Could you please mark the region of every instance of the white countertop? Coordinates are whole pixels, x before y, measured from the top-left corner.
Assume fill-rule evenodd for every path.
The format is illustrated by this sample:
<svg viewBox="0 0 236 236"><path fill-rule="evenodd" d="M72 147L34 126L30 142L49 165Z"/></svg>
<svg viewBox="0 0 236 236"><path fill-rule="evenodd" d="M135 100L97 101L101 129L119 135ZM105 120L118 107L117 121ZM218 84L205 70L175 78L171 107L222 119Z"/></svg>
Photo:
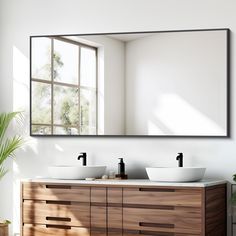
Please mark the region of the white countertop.
<svg viewBox="0 0 236 236"><path fill-rule="evenodd" d="M112 179L104 180L95 180L91 181L83 180L66 180L47 178L49 179L40 178L36 178L34 179L23 179L20 181L25 182L31 182L46 183L65 184L69 184L90 185L104 185L131 186L156 186L154 187L161 186L167 186L172 187L170 186L177 187L206 187L218 185L227 183L227 181L226 180L214 179L204 179L200 181L196 182L174 183L176 182L154 182L147 179L139 179L119 180L110 180Z"/></svg>

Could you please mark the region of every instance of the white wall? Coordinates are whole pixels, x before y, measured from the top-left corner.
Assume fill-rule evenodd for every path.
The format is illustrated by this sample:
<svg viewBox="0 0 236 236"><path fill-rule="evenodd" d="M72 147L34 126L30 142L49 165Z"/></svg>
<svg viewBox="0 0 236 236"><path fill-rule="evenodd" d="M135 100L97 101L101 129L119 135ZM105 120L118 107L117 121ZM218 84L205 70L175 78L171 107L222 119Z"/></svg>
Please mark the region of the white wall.
<svg viewBox="0 0 236 236"><path fill-rule="evenodd" d="M227 31L217 31L185 32L152 34L126 43L126 129L127 134L140 135L195 135L224 136L227 132L226 126L227 118L227 97L226 93L227 89L227 37L226 39Z"/></svg>
<svg viewBox="0 0 236 236"><path fill-rule="evenodd" d="M69 163L76 162L76 157L79 152L88 151L88 163L107 164L108 168L117 168L118 157L124 157L127 165L127 170L130 177L146 177L144 167L152 165L176 165L175 159L176 153L181 151L185 153L185 164L207 166L206 176L230 179L232 175L236 170L236 151L235 128L234 122L235 118L235 95L234 70L236 66L234 58L235 53L234 42L234 31L236 31L236 18L235 14L236 4L235 0L212 0L196 1L184 0L180 1L164 0L118 0L80 0L62 1L54 0L49 1L43 0L0 0L0 106L0 111L7 110L21 106L25 108L28 115L29 105L29 35L104 32L163 30L229 27L232 31L232 80L231 84L232 96L232 124L231 128L232 138L205 138L201 139L193 138L189 139L179 138L82 138L33 138L30 145L18 154L14 165L13 180L10 173L1 183L0 206L0 214L4 217L14 218L14 232L18 231L17 225L18 221L17 216L19 209L16 188L12 189L15 182L19 177L33 177L46 174L46 165L57 162L65 162ZM13 189L15 194L13 202L11 194ZM26 125L28 133L28 122Z"/></svg>

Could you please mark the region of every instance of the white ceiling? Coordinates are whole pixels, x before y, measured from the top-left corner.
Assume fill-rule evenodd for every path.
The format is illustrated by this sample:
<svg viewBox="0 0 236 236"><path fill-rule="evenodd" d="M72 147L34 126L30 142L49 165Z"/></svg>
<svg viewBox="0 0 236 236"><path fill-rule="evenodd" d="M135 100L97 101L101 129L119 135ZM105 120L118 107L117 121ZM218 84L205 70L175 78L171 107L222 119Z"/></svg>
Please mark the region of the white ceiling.
<svg viewBox="0 0 236 236"><path fill-rule="evenodd" d="M108 37L116 39L121 41L126 42L134 40L145 37L150 36L155 34L153 33L135 33L131 34L115 34L107 35Z"/></svg>
<svg viewBox="0 0 236 236"><path fill-rule="evenodd" d="M122 41L123 42L127 42L138 39L155 35L155 33L126 33L122 34L112 34L96 35L95 34L94 37L99 36L109 37L110 38ZM88 44L95 47L99 46L98 43L92 42L92 40L88 40L88 38L93 36L93 35L89 35L87 36L64 36L64 38L65 38L82 43Z"/></svg>

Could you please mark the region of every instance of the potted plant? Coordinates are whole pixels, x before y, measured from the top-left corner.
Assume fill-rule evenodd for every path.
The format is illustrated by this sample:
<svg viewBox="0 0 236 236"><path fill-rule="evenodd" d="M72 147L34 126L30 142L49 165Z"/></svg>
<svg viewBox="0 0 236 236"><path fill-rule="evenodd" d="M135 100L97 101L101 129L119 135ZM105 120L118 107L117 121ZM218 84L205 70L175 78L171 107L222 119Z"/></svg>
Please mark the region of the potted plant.
<svg viewBox="0 0 236 236"><path fill-rule="evenodd" d="M233 192L231 196L231 203L235 208L236 202L236 192ZM234 174L233 177L233 181L236 182L236 174Z"/></svg>
<svg viewBox="0 0 236 236"><path fill-rule="evenodd" d="M11 222L8 220L3 220L5 221L0 221L0 235L3 236L8 236L8 226Z"/></svg>
<svg viewBox="0 0 236 236"><path fill-rule="evenodd" d="M22 120L22 113L20 112L10 112L8 113L1 113L0 116L0 181L8 171L4 166L5 161L10 157L14 157L14 154L16 150L22 146L23 142L23 138L19 135L15 135L11 137L5 134L9 126L13 119L17 119L15 120L20 121ZM11 222L8 220L0 220L0 235L3 236L8 236L8 226Z"/></svg>

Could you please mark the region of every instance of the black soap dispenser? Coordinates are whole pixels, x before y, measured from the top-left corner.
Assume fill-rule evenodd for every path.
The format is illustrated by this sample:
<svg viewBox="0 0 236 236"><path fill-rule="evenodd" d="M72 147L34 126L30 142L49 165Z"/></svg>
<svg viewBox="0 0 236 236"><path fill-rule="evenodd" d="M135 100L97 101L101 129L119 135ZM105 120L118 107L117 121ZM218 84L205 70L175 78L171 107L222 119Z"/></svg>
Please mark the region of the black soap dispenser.
<svg viewBox="0 0 236 236"><path fill-rule="evenodd" d="M125 164L123 160L123 158L119 158L120 160L120 162L118 164L118 174L116 176L117 179L127 179L128 177L125 173Z"/></svg>

